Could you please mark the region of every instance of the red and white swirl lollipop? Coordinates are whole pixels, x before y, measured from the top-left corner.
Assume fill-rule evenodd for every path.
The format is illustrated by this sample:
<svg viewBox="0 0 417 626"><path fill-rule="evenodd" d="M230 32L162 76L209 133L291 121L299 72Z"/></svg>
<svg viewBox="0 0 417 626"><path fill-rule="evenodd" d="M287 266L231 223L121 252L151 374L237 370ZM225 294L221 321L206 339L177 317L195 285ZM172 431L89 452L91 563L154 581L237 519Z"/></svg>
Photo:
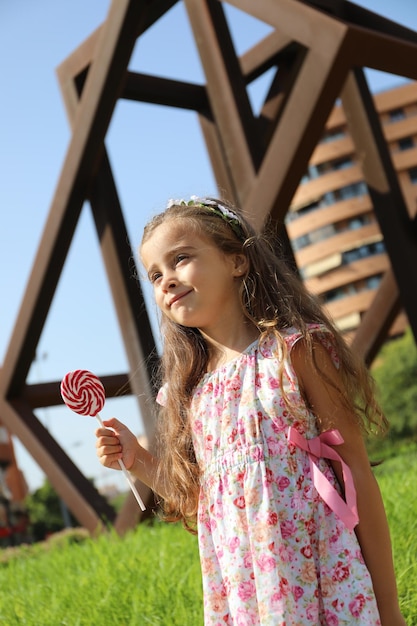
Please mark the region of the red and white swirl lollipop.
<svg viewBox="0 0 417 626"><path fill-rule="evenodd" d="M102 410L105 402L105 390L103 385L98 377L89 371L85 370L75 370L66 374L61 383L61 395L66 405L75 412L81 415L88 415L94 417Z"/></svg>
<svg viewBox="0 0 417 626"><path fill-rule="evenodd" d="M81 415L88 415L96 418L100 425L104 426L99 413L103 408L105 401L105 389L99 378L91 372L87 370L74 370L66 374L63 379L60 386L61 395L66 405L75 412ZM118 462L135 497L143 512L146 508L137 490L135 485L121 458Z"/></svg>

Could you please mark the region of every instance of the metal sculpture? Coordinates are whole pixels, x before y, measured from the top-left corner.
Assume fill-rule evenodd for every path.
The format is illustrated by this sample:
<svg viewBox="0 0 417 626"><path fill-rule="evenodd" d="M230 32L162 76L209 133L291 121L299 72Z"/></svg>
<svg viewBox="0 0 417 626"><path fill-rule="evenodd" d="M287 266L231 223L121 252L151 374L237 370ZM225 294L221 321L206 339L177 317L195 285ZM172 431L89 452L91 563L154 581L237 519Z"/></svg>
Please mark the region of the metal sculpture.
<svg viewBox="0 0 417 626"><path fill-rule="evenodd" d="M188 109L197 112L218 185L233 201L247 209L255 226L260 229L269 217L278 223L290 260L293 256L283 224L286 212L336 99L341 96L349 122L351 134L361 153L363 170L392 264L354 339L354 345L369 362L378 351L402 302L417 338L417 289L412 289L417 267L417 241L415 223L409 218L362 69L366 66L417 80L417 33L343 0L228 0L230 4L271 25L274 31L239 58L236 54L221 0L184 0L207 80L204 86L129 72L127 67L136 40L179 0L113 0L106 21L58 68L58 75L72 129L72 136L29 281L0 374L0 416L7 429L17 436L41 467L79 522L94 533L105 519L114 522L119 533L136 524L139 518L138 508L130 495L118 517L33 414L35 408L60 404L59 381L29 386L26 379L85 199L90 202L132 375L123 373L103 378L109 398L122 386L146 403L152 396L151 372L158 356L139 283L131 281L127 268L131 252L121 206L103 142L118 98ZM273 67L275 73L259 116L253 115L247 92L248 84ZM144 410L146 436L152 444L154 426ZM141 486L142 496L149 499L151 494Z"/></svg>

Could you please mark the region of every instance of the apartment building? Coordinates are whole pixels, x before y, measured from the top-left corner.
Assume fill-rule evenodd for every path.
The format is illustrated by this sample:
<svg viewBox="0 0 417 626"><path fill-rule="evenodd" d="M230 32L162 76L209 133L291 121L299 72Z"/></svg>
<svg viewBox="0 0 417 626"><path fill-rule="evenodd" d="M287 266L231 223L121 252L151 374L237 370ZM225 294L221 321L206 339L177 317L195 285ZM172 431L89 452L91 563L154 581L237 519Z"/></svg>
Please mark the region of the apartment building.
<svg viewBox="0 0 417 626"><path fill-rule="evenodd" d="M324 133L312 156L307 170L297 190L286 219L287 228L299 269L308 289L319 296L336 324L349 338L358 326L363 314L370 305L384 273L389 266L389 261L367 188L362 175L354 144L349 134L345 115L342 106L335 106L330 116ZM410 215L416 215L417 193L417 83L412 82L375 95L374 101ZM401 334L408 323L404 313L400 313L393 325L391 335Z"/></svg>

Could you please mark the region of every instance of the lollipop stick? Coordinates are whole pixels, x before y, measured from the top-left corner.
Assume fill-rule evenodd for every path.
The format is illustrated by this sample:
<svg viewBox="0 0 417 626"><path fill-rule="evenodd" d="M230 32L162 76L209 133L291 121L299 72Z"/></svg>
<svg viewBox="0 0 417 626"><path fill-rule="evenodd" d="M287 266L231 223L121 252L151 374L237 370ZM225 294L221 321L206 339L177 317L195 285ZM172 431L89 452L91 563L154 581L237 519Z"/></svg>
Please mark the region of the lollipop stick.
<svg viewBox="0 0 417 626"><path fill-rule="evenodd" d="M119 459L118 463L137 501L142 511L147 510L143 502L129 473L126 468L122 459ZM104 425L99 414L95 416L101 427L104 427Z"/></svg>

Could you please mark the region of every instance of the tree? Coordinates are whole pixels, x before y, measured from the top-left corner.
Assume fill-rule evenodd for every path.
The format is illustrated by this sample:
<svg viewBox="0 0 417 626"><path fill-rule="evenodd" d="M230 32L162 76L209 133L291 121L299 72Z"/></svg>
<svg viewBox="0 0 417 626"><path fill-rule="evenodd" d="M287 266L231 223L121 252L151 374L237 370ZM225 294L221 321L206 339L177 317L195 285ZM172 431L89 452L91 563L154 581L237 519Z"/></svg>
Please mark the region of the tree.
<svg viewBox="0 0 417 626"><path fill-rule="evenodd" d="M34 541L39 541L44 539L50 534L72 525L77 525L75 518L69 513L61 499L60 499L47 479L44 484L38 489L27 497L26 505L29 514L31 533Z"/></svg>
<svg viewBox="0 0 417 626"><path fill-rule="evenodd" d="M395 440L417 438L417 350L410 328L402 337L391 341L384 346L372 372L377 384L379 401L390 423L390 439Z"/></svg>

